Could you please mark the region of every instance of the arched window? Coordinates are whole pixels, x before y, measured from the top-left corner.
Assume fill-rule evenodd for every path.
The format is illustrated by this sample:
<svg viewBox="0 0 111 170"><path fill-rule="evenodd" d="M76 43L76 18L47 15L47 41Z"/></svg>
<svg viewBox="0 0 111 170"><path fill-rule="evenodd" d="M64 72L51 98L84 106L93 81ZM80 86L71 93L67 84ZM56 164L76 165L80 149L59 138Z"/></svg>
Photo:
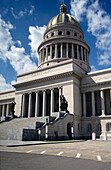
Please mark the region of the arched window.
<svg viewBox="0 0 111 170"><path fill-rule="evenodd" d="M74 33L74 36L77 36L77 33Z"/></svg>
<svg viewBox="0 0 111 170"><path fill-rule="evenodd" d="M88 133L92 132L92 125L89 123L87 126L87 131Z"/></svg>
<svg viewBox="0 0 111 170"><path fill-rule="evenodd" d="M60 31L59 30L58 35L62 35L62 31Z"/></svg>
<svg viewBox="0 0 111 170"><path fill-rule="evenodd" d="M106 128L107 131L111 132L111 123L107 123Z"/></svg>
<svg viewBox="0 0 111 170"><path fill-rule="evenodd" d="M97 130L96 128L97 132L101 132L101 124L99 124L101 123L97 124Z"/></svg>
<svg viewBox="0 0 111 170"><path fill-rule="evenodd" d="M70 35L70 31L67 31L67 35Z"/></svg>
<svg viewBox="0 0 111 170"><path fill-rule="evenodd" d="M54 32L50 34L52 35L50 36L54 36Z"/></svg>

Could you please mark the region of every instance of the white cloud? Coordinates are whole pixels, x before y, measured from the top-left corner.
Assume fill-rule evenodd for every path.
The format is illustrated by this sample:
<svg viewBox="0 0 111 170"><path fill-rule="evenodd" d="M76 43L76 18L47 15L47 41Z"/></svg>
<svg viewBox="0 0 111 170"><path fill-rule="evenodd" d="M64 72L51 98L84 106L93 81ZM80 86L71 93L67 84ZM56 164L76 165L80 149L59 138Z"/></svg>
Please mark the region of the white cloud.
<svg viewBox="0 0 111 170"><path fill-rule="evenodd" d="M31 42L29 44L31 47L31 56L33 57L37 57L37 49L43 39L43 35L45 30L46 30L46 26L44 25L45 26L41 27L35 26L37 27L30 26L29 29L30 34L28 38L29 38Z"/></svg>
<svg viewBox="0 0 111 170"><path fill-rule="evenodd" d="M33 7L32 5L31 8L29 11L29 15L32 15L35 9L34 5Z"/></svg>
<svg viewBox="0 0 111 170"><path fill-rule="evenodd" d="M20 48L22 46L21 41L18 40L17 43Z"/></svg>
<svg viewBox="0 0 111 170"><path fill-rule="evenodd" d="M71 4L70 2L71 6L71 10L70 11L73 16L79 21L82 21L83 19L83 14L87 12L87 10L86 6L89 0L71 0Z"/></svg>
<svg viewBox="0 0 111 170"><path fill-rule="evenodd" d="M20 47L11 46L11 50L9 51L7 51L6 55L10 62L10 63L14 69L17 73L18 74L19 74L33 70L37 69L37 67L35 63L33 63L28 54L27 56L25 53L25 49L23 47L19 48Z"/></svg>
<svg viewBox="0 0 111 170"><path fill-rule="evenodd" d="M11 13L15 19L18 19L24 16L25 15L32 15L35 9L35 7L31 5L30 9L29 10L25 8L26 9L19 11L16 15L13 8L11 8Z"/></svg>
<svg viewBox="0 0 111 170"><path fill-rule="evenodd" d="M12 89L12 88L11 84L7 83L6 82L6 81L2 74L0 74L0 92L3 91L7 90Z"/></svg>
<svg viewBox="0 0 111 170"><path fill-rule="evenodd" d="M111 63L111 19L108 13L101 8L100 9L99 1L97 0L95 0L94 3L92 3L89 7L87 11L88 27L88 32L90 32L95 36L97 40L96 42L96 46L101 52L101 53L98 57L98 64L101 65L110 65Z"/></svg>
<svg viewBox="0 0 111 170"><path fill-rule="evenodd" d="M82 21L83 20L83 16L86 16L88 24L88 28L87 31L92 33L92 35L96 37L96 44L95 42L96 48L98 48L100 50L98 58L98 64L101 65L111 65L111 20L110 16L106 11L101 8L99 4L99 0L71 0L71 14L75 16L78 20L78 21Z"/></svg>
<svg viewBox="0 0 111 170"><path fill-rule="evenodd" d="M10 32L10 29L13 29L13 25L9 24L11 23L6 23L5 21L0 18L0 58L6 62L7 58L14 69L17 73L18 74L26 72L33 70L37 68L35 62L34 64L30 58L30 56L25 54L25 49L22 47L18 47L15 46L16 42L13 41L12 36ZM21 45L21 43L18 39L18 42L19 46Z"/></svg>
<svg viewBox="0 0 111 170"><path fill-rule="evenodd" d="M8 22L7 24L4 20L1 19L1 15L0 17L0 58L4 60L5 62L6 60L5 52L9 49L10 45L14 44L13 43L12 38L10 31L12 28L13 30L13 25Z"/></svg>
<svg viewBox="0 0 111 170"><path fill-rule="evenodd" d="M96 71L97 71L96 67L93 65L91 65L91 72Z"/></svg>

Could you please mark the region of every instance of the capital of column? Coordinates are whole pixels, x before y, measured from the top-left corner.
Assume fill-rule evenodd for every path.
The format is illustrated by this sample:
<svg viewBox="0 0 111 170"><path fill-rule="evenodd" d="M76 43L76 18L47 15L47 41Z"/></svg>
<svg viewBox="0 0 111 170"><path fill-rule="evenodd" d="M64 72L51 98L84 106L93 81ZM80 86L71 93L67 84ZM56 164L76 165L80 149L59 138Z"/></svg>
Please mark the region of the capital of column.
<svg viewBox="0 0 111 170"><path fill-rule="evenodd" d="M31 92L27 93L30 95L33 93Z"/></svg>

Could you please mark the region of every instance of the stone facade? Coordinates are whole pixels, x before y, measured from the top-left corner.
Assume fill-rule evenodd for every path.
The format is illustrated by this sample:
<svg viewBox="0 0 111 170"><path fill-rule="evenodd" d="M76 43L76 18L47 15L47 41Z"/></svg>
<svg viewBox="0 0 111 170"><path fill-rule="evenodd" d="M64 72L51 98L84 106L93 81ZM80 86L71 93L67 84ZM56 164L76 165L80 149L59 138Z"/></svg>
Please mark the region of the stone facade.
<svg viewBox="0 0 111 170"><path fill-rule="evenodd" d="M1 125L0 131L2 131L2 135L1 138L17 139L26 140L33 140L44 139L48 138L53 140L56 139L64 139L73 138L77 139L84 138L92 138L92 136L94 140L98 138L105 140L111 139L111 69L108 69L94 72L90 72L89 57L90 49L88 45L84 40L84 34L78 21L72 16L67 13L67 7L63 4L60 9L60 14L55 17L50 21L44 34L44 39L38 48L39 60L39 64L37 70L32 71L24 74L17 75L17 82L14 86L15 90L0 93L0 111ZM15 109L15 114L18 118L9 121L7 125L5 122L6 118L10 117L10 105L12 102L16 102ZM60 96L63 95L68 103L68 112L61 112L61 105ZM4 130L6 125L10 126ZM14 127L15 131L10 129ZM16 125L16 129L14 126L14 122Z"/></svg>

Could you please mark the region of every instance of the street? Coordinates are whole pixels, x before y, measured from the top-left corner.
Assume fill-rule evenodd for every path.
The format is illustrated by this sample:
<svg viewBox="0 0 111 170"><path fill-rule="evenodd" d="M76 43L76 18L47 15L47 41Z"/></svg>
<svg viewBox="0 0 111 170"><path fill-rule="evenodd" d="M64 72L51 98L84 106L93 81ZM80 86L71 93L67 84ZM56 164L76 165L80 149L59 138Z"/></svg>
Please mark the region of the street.
<svg viewBox="0 0 111 170"><path fill-rule="evenodd" d="M111 170L111 163L107 163L98 161L87 160L74 158L68 157L57 156L38 154L34 154L11 152L2 152L0 153L1 161L1 170L38 170L67 170L71 169L76 170Z"/></svg>

